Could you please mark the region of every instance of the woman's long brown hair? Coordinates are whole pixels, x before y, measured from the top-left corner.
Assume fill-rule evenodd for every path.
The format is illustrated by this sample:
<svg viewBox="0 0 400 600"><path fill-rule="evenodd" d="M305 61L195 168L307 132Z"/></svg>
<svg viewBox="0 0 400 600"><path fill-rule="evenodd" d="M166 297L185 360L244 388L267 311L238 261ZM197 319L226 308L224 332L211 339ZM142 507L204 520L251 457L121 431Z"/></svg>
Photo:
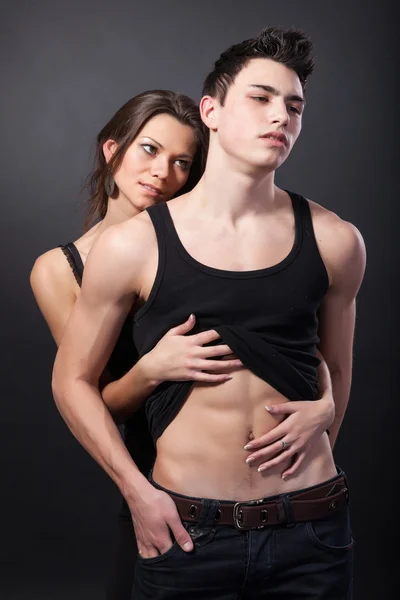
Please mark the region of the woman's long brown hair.
<svg viewBox="0 0 400 600"><path fill-rule="evenodd" d="M120 108L100 132L97 137L97 145L95 155L95 168L88 180L87 187L90 191L85 220L85 232L96 222L104 218L107 210L108 198L104 184L107 176L114 173L120 165L127 150L147 122L156 115L163 114L171 115L181 123L193 128L197 142L197 149L186 184L178 191L179 195L188 192L195 186L201 177L204 170L208 145L208 131L201 119L199 109L195 102L185 95L167 90L154 90L144 92L132 98ZM103 152L103 145L109 138L117 142L118 147L110 161L106 162Z"/></svg>

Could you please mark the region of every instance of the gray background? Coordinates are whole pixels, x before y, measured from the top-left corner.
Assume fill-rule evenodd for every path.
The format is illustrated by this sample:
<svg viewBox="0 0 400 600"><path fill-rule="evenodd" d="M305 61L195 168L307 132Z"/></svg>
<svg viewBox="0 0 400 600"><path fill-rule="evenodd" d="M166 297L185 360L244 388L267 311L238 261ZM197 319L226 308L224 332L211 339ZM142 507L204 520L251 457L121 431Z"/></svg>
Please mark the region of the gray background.
<svg viewBox="0 0 400 600"><path fill-rule="evenodd" d="M1 179L2 215L0 237L2 249L1 337L1 365L2 407L0 425L1 554L0 597L9 600L30 598L101 600L119 500L117 490L72 437L56 411L51 395L50 380L55 346L29 290L29 272L37 255L80 234L85 196L79 193L90 168L96 133L125 101L144 89L167 88L181 91L199 100L202 80L219 54L231 44L255 35L265 25L295 26L307 30L316 45L317 68L309 83L303 133L291 157L278 173L277 183L311 197L355 224L363 234L368 250L368 268L359 298L353 386L350 405L335 453L336 461L347 471L351 486L354 536L356 540L355 600L391 597L396 557L388 551L396 521L392 486L398 470L393 460L399 412L392 388L395 361L394 334L398 321L394 311L397 258L394 227L397 219L395 137L398 114L394 72L396 53L395 15L389 1L336 2L239 0L130 2L121 0L41 1L16 1L2 6Z"/></svg>

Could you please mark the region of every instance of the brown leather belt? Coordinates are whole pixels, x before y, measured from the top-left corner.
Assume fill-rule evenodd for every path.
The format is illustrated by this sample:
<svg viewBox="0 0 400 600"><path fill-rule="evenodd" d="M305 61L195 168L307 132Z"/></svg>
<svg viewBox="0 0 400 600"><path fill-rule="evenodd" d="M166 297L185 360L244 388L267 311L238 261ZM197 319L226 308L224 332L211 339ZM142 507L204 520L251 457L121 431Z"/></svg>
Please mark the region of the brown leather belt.
<svg viewBox="0 0 400 600"><path fill-rule="evenodd" d="M214 525L234 526L240 530L258 529L273 525L293 523L314 520L323 518L342 508L348 504L348 491L345 479L343 477L302 492L278 497L272 500L264 499L232 503L220 502L217 510ZM180 516L183 521L194 523L198 523L202 508L202 501L178 496L170 492L170 495L176 504Z"/></svg>

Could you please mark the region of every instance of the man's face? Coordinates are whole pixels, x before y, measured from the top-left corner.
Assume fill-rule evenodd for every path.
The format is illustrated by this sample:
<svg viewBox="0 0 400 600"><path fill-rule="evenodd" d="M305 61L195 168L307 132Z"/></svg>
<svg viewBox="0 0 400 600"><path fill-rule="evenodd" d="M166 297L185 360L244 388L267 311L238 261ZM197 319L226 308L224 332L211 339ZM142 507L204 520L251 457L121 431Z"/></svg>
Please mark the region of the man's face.
<svg viewBox="0 0 400 600"><path fill-rule="evenodd" d="M278 168L288 156L301 130L302 116L304 106L302 86L296 73L285 66L269 59L253 59L240 72L228 90L224 105L217 108L217 128L219 143L226 153L252 169L265 168L269 171Z"/></svg>

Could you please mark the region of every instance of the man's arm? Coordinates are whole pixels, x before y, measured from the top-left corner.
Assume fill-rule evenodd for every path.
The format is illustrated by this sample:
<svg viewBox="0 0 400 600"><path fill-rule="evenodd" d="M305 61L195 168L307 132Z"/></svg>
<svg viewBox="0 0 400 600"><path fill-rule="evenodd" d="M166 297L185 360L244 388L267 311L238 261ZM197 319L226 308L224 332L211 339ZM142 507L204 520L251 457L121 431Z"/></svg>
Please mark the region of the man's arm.
<svg viewBox="0 0 400 600"><path fill-rule="evenodd" d="M82 288L64 331L55 362L52 382L55 401L61 414L74 435L108 473L119 487L123 487L125 478L136 477L140 480L126 450L116 427L99 395L98 382L113 348L127 313L134 299L134 290L126 274L132 267L125 257L126 252L122 244L118 245L118 229L111 228L95 244L87 261ZM117 270L115 264L120 265Z"/></svg>
<svg viewBox="0 0 400 600"><path fill-rule="evenodd" d="M329 290L323 301L319 313L319 333L320 341L319 348L328 366L331 376L333 397L335 404L335 417L330 429L330 442L333 449L348 405L352 375L352 362L356 312L356 297L364 276L366 261L366 255L365 246L361 235L357 229L349 223L342 221L332 214L332 226L323 254L331 280Z"/></svg>
<svg viewBox="0 0 400 600"><path fill-rule="evenodd" d="M352 354L355 320L355 300L364 275L366 258L365 247L361 235L355 227L315 203L310 202L318 245L330 278L329 290L322 303L319 313L319 356L322 361L318 372L322 396L320 401L299 401L279 404L268 408L275 415L287 415L286 419L269 432L245 446L256 459L267 459L260 467L269 468L276 465L297 453L297 459L291 467L282 474L283 478L293 474L303 460L307 446L314 435L318 435L328 427L330 432L330 444L333 449L348 403L351 383ZM291 444L285 452L281 452L281 441L283 437ZM334 403L334 416L332 420L332 395Z"/></svg>
<svg viewBox="0 0 400 600"><path fill-rule="evenodd" d="M148 557L164 552L171 546L170 529L178 543L186 550L192 550L191 538L181 524L175 505L169 496L153 488L134 464L121 438L117 428L99 393L98 382L113 348L127 314L140 287L140 274L145 262L143 257L148 257L153 233L150 225L146 226L146 217L139 216L136 223L129 222L109 228L94 244L86 263L81 292L69 319L56 358L53 375L53 389L55 401L60 412L73 434L116 483L130 506L137 536L139 549L143 549ZM153 515L149 521L149 514Z"/></svg>

